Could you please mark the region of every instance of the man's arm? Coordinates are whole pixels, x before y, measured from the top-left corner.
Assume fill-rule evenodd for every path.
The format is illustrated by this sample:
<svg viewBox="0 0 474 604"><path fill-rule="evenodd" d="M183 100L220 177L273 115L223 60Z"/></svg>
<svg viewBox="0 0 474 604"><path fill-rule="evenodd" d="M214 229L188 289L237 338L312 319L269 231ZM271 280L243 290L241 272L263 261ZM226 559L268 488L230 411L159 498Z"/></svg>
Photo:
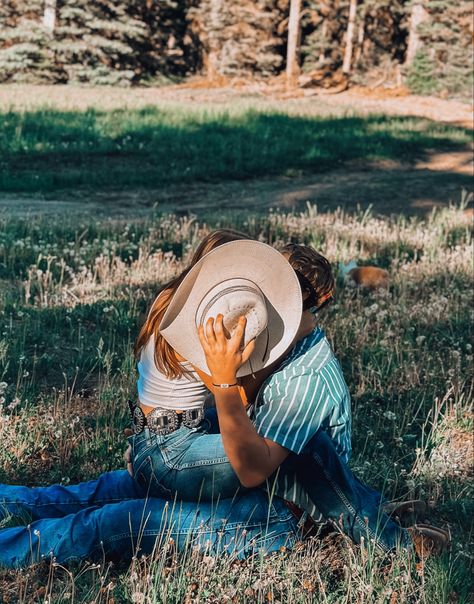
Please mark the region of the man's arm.
<svg viewBox="0 0 474 604"><path fill-rule="evenodd" d="M289 454L289 450L270 440L264 438L259 435L246 413L237 388L233 387L228 389L216 389L215 399L219 420L219 424L225 450L230 462L242 485L249 488L258 486L277 469Z"/></svg>
<svg viewBox="0 0 474 604"><path fill-rule="evenodd" d="M225 451L234 470L243 486L256 487L275 471L288 455L289 451L276 443L263 438L258 434L245 411L239 391L236 375L238 369L250 356L255 345L252 341L243 351L241 345L246 323L245 317L241 318L233 336L229 339L225 336L222 314L215 320L211 319L207 322L205 332L202 326L199 330L199 335L211 373L220 429ZM220 384L233 385L226 388L220 388Z"/></svg>

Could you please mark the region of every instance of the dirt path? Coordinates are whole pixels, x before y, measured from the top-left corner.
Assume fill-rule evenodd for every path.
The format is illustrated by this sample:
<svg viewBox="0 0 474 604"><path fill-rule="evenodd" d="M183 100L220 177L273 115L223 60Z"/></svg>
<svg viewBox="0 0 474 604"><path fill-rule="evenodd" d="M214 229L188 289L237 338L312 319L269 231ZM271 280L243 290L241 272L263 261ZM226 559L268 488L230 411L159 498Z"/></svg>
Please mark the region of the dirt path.
<svg viewBox="0 0 474 604"><path fill-rule="evenodd" d="M460 203L462 190L472 191L472 152L437 154L415 166L379 164L362 168L354 166L308 177L292 178L283 177L225 182L212 184L208 183L173 185L158 190L152 189L98 192L94 194L80 192L73 194L68 192L53 194L47 197L16 195L0 195L0 210L10 214L43 213L51 215L74 211L108 216L137 215L148 213L155 203L162 210L177 212L208 213L215 209L221 209L251 212L276 207L287 209L304 207L307 201L317 205L320 211L332 210L339 206L352 210L359 205L364 208L372 204L376 213L387 214L403 212L407 214L424 214L436 207L446 206L451 202Z"/></svg>
<svg viewBox="0 0 474 604"><path fill-rule="evenodd" d="M87 88L83 87L59 86L0 85L0 110L31 110L47 107L63 110L84 110L90 107L107 110L122 108L138 108L153 105L180 104L191 107L201 105L219 108L227 104L251 105L256 107L307 115L344 115L348 113L363 114L376 113L388 115L415 116L473 128L473 105L462 101L402 94L398 90L374 89L352 89L337 95L318 95L310 97L301 97L302 91L297 92L292 98L276 92L274 88L261 83L233 88L204 88L198 83L193 85L166 86L159 88L135 88L129 89L105 87Z"/></svg>

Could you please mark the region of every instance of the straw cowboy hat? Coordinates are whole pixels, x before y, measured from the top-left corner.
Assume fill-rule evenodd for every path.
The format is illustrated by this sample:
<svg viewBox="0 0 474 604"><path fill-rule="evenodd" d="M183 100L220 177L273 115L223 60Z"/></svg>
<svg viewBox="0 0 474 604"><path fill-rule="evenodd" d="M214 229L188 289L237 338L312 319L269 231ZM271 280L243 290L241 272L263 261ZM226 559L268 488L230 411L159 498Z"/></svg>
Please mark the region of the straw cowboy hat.
<svg viewBox="0 0 474 604"><path fill-rule="evenodd" d="M295 272L283 255L267 244L250 240L239 240L221 245L207 254L193 266L176 291L163 318L159 328L160 333L175 351L200 370L210 374L198 335L198 325L205 325L208 318L223 314L224 327L232 334L241 315L246 315L245 344L256 337L256 346L248 362L239 369L237 376L241 377L263 369L283 355L293 341L300 324L302 311L302 299L301 288Z"/></svg>

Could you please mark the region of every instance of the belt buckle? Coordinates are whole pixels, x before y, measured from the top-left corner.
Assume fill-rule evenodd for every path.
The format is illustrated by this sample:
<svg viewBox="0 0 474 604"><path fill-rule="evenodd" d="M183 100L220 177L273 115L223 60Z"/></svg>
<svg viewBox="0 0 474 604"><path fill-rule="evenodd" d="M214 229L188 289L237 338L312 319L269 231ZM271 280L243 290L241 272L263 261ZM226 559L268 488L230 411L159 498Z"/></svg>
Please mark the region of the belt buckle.
<svg viewBox="0 0 474 604"><path fill-rule="evenodd" d="M144 430L145 424L145 415L143 411L139 405L137 405L131 401L128 401L131 417L132 428L135 435L140 434Z"/></svg>
<svg viewBox="0 0 474 604"><path fill-rule="evenodd" d="M175 411L164 409L155 409L149 413L146 418L149 429L158 435L163 436L171 433L179 427L178 417Z"/></svg>
<svg viewBox="0 0 474 604"><path fill-rule="evenodd" d="M189 409L185 410L184 414L183 423L186 427L193 428L197 427L202 421L204 417L204 409L201 407L197 409Z"/></svg>

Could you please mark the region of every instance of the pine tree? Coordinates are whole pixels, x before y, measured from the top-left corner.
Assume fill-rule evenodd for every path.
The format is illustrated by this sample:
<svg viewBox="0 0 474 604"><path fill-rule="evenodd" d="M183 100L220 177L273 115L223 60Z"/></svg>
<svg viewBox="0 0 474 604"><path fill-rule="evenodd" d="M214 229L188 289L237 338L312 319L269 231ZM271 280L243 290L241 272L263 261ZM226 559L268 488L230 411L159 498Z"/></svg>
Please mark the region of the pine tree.
<svg viewBox="0 0 474 604"><path fill-rule="evenodd" d="M134 15L139 0L131 0L125 4L122 0L97 0L93 3L86 0L61 0L58 4L58 23L54 33L53 48L58 62L66 72L69 83L82 83L116 85L130 85L140 74L138 68L140 61L138 54L134 50L134 45L142 42L146 36L146 25Z"/></svg>
<svg viewBox="0 0 474 604"><path fill-rule="evenodd" d="M64 81L64 76L55 64L54 53L51 48L53 38L50 29L42 24L43 4L40 0L19 1L7 0L0 7L0 81L18 83L22 82L43 83Z"/></svg>
<svg viewBox="0 0 474 604"><path fill-rule="evenodd" d="M302 69L306 72L320 69L337 70L342 64L342 37L347 28L347 21L349 10L349 2L345 0L309 0L303 8L301 53L302 51Z"/></svg>
<svg viewBox="0 0 474 604"><path fill-rule="evenodd" d="M436 68L434 60L429 56L428 52L421 50L417 51L411 64L406 83L408 87L414 94L427 95L435 93L438 88L438 81L435 76Z"/></svg>
<svg viewBox="0 0 474 604"><path fill-rule="evenodd" d="M196 73L203 73L211 79L217 76L264 77L279 73L285 68L287 48L298 48L297 36L288 41L290 0L127 0L1 0L0 5L0 82L73 83L124 85L153 83L162 78L180 78ZM472 42L473 30L471 0L358 0L301 0L301 54L299 64L303 72L316 72L305 77L311 82L337 79L344 62L353 82L365 84L401 80L403 64L413 91L470 96L472 89ZM421 6L424 19L416 18Z"/></svg>
<svg viewBox="0 0 474 604"><path fill-rule="evenodd" d="M181 78L187 75L195 73L200 67L200 41L191 28L188 13L197 0L146 0L138 3L136 15L147 26L146 37L141 43L133 45L140 58L140 67L143 71L140 81L151 80L162 75L172 78Z"/></svg>
<svg viewBox="0 0 474 604"><path fill-rule="evenodd" d="M324 69L333 72L343 67L344 59L344 52L347 48L348 36L352 38L352 47L351 51L352 63L351 72L356 80L368 72L390 63L398 63L404 55L406 44L406 10L407 0L360 0L356 3L349 0L309 0L303 11L303 41L302 46L304 71L312 71L316 69ZM348 27L352 3L353 27ZM350 64L348 53L346 67Z"/></svg>
<svg viewBox="0 0 474 604"><path fill-rule="evenodd" d="M206 74L211 77L217 74L231 76L247 76L251 75L266 76L276 73L283 63L282 53L278 48L280 41L276 34L281 18L281 11L273 0L242 0L238 2L231 2L224 0L201 0L198 6L189 12L192 22L192 31L198 35L202 47L203 63Z"/></svg>
<svg viewBox="0 0 474 604"><path fill-rule="evenodd" d="M432 77L436 82L437 89L446 94L458 94L472 99L473 73L473 58L472 51L473 25L472 4L470 0L458 0L455 4L449 0L429 0L426 6L429 18L420 25L419 32L422 48L417 54L421 55L417 62L429 60L433 67ZM409 81L412 82L416 79L413 73L417 56L409 73Z"/></svg>
<svg viewBox="0 0 474 604"><path fill-rule="evenodd" d="M358 49L356 62L354 66L358 73L358 79L363 82L373 73L379 81L381 76L390 79L391 73L397 71L404 60L406 51L408 34L408 22L409 2L405 0L363 0L359 16Z"/></svg>
<svg viewBox="0 0 474 604"><path fill-rule="evenodd" d="M187 11L194 0L97 0L93 2L87 0L4 0L0 5L0 81L58 82L122 85L152 81L164 75L170 77L182 77L199 69L200 43L190 28Z"/></svg>

